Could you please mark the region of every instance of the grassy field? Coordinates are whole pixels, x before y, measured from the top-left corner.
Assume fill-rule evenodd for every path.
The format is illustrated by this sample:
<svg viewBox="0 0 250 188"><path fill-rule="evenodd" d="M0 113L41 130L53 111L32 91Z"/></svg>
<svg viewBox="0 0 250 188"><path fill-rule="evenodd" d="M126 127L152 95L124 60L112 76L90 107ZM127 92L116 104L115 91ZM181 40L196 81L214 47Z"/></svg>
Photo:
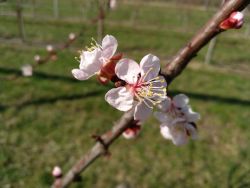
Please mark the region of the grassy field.
<svg viewBox="0 0 250 188"><path fill-rule="evenodd" d="M71 69L77 67L79 63L73 58L78 55L77 50L82 48L89 43L91 37L96 36L96 26L81 18L71 17L70 12L65 12L63 19L55 20L53 19L25 16L25 29L28 43L19 43L15 17L7 16L0 17L0 35L1 39L0 50L0 188L42 188L49 187L53 180L51 173L53 166L60 165L65 173L95 142L91 139L91 134L100 134L110 129L115 121L120 117L121 113L115 110L104 101L104 95L111 85L104 87L99 85L94 78L88 81L83 82L72 79ZM122 183L128 183L132 188L199 187L222 187L241 188L250 186L250 118L250 84L249 67L250 57L248 50L250 39L242 36L244 32L244 27L240 30L230 31L219 37L212 65L203 65L206 48L195 58L187 69L172 84L169 89L170 95L184 93L189 96L194 110L201 113L202 119L198 122L199 132L199 140L182 147L177 147L160 136L158 122L152 118L145 123L142 134L136 139L130 141L120 138L111 148L111 157L102 158L94 164L83 174L81 182L74 183L72 187L93 187L97 188L114 187ZM119 51L124 52L125 56L139 60L147 53L152 53L160 57L163 63L178 51L214 12L187 7L180 7L142 6L125 4L107 16L105 33L115 35L119 42ZM66 39L69 32L77 32L83 29L83 34L70 49L59 53L58 61L37 67L33 76L29 78L22 77L19 70L23 64L32 63L33 56L38 53L44 56L46 44L50 43L59 45ZM61 10L66 10L66 4Z"/></svg>

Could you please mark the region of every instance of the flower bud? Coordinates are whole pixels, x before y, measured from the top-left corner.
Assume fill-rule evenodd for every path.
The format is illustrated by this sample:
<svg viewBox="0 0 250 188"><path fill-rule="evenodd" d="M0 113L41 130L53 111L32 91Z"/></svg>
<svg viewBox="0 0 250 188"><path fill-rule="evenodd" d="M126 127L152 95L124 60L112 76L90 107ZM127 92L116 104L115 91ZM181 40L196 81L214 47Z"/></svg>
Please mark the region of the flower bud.
<svg viewBox="0 0 250 188"><path fill-rule="evenodd" d="M53 169L52 174L55 178L60 178L62 175L62 171L60 167L59 166L55 166Z"/></svg>
<svg viewBox="0 0 250 188"><path fill-rule="evenodd" d="M71 39L71 41L75 40L76 36L74 33L70 33L68 37L70 41Z"/></svg>
<svg viewBox="0 0 250 188"><path fill-rule="evenodd" d="M33 69L31 65L27 64L27 65L22 66L21 71L22 71L22 75L28 77L28 76L32 76L33 72Z"/></svg>
<svg viewBox="0 0 250 188"><path fill-rule="evenodd" d="M54 47L51 45L47 45L46 48L46 50L50 53L54 52Z"/></svg>
<svg viewBox="0 0 250 188"><path fill-rule="evenodd" d="M34 58L35 63L36 62L40 62L41 61L41 57L39 55L35 55Z"/></svg>
<svg viewBox="0 0 250 188"><path fill-rule="evenodd" d="M141 124L140 126L138 121L135 121L132 125L123 132L123 137L127 139L132 139L136 138L139 134L141 130Z"/></svg>
<svg viewBox="0 0 250 188"><path fill-rule="evenodd" d="M244 22L244 17L243 13L239 12L233 12L229 17L222 22L221 22L219 27L224 30L233 29L237 29L241 28Z"/></svg>
<svg viewBox="0 0 250 188"><path fill-rule="evenodd" d="M110 9L115 9L117 5L117 4L116 0L110 0L109 3Z"/></svg>

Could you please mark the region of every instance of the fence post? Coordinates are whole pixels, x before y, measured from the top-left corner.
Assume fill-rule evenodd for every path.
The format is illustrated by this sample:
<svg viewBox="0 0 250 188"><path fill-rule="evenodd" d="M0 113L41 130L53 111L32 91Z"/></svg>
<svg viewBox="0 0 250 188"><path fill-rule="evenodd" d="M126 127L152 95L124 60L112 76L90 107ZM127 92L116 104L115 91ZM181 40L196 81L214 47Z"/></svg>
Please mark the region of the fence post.
<svg viewBox="0 0 250 188"><path fill-rule="evenodd" d="M23 12L22 4L21 0L17 0L16 3L16 8L17 24L18 24L19 36L24 43L25 40L25 35L24 26L23 17L22 10Z"/></svg>

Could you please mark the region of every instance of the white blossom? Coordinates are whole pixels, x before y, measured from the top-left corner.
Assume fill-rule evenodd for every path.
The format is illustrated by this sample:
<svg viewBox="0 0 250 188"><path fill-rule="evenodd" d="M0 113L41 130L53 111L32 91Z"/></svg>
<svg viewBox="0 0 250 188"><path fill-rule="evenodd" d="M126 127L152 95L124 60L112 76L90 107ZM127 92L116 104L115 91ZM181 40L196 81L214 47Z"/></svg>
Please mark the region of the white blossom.
<svg viewBox="0 0 250 188"><path fill-rule="evenodd" d="M79 80L86 80L90 78L92 76L101 72L110 61L110 60L114 55L116 51L118 45L117 41L114 36L108 35L107 35L103 38L101 46L95 42L95 44L92 43L92 46L81 52L80 57L80 62L79 69L74 69L73 68L72 73L75 78Z"/></svg>
<svg viewBox="0 0 250 188"><path fill-rule="evenodd" d="M189 138L196 139L197 137L197 130L195 122L199 119L200 119L200 115L197 113L192 111L191 107L188 105L189 101L188 97L187 96L183 94L178 94L180 95L176 95L173 99L167 98L159 105L161 112L155 112L155 116L161 123L160 127L162 136L167 139L170 139L176 145L182 145L187 143L189 139Z"/></svg>
<svg viewBox="0 0 250 188"><path fill-rule="evenodd" d="M165 99L166 95L166 81L162 76L158 76L160 69L160 63L159 58L153 55L149 54L142 58L139 66L134 60L128 59L123 59L118 62L115 69L115 72L118 78L126 82L124 86L112 89L106 93L105 98L108 103L114 107L121 111L127 111L131 109L134 104L136 105L134 115L134 119L142 121L146 119L151 113L154 105L158 104Z"/></svg>

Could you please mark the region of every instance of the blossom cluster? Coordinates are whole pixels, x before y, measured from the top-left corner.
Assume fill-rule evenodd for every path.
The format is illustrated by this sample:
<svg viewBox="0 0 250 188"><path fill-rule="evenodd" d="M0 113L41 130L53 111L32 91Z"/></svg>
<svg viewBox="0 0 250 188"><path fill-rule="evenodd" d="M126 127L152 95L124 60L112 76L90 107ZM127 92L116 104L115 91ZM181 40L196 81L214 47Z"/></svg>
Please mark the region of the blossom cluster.
<svg viewBox="0 0 250 188"><path fill-rule="evenodd" d="M79 69L73 69L72 73L75 78L79 80L86 80L95 75L100 83L106 84L110 81L114 82L115 87L107 92L104 99L112 106L117 109L124 112L131 110L134 106L134 122L124 131L123 136L128 139L135 138L140 132L144 121L152 114L154 108L158 108L159 112L154 112L155 117L161 122L160 130L164 138L172 140L175 145L181 145L187 143L189 137L193 139L197 137L196 125L195 124L199 118L199 114L192 111L191 107L188 104L188 97L182 94L176 96L172 99L167 96L167 83L164 77L159 75L160 71L160 60L157 56L150 54L144 56L141 60L139 64L133 60L128 58L122 58L122 53L116 53L118 45L116 38L110 35L106 35L100 44L93 40L90 47L86 47L86 50L80 51L79 64L80 62Z"/></svg>

